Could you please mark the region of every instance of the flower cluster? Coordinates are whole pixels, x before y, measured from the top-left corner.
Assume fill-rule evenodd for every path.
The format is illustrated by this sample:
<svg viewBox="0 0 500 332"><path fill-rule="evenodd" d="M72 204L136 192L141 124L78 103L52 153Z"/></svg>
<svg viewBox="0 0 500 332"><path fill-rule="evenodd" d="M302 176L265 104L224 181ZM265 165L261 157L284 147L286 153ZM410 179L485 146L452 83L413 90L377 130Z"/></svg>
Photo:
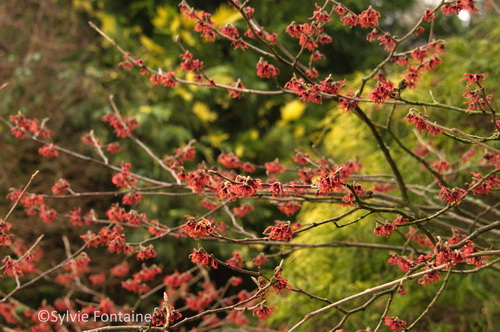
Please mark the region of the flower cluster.
<svg viewBox="0 0 500 332"><path fill-rule="evenodd" d="M279 241L290 241L292 238L294 232L290 226L290 222L289 221L285 222L276 220L275 222L275 226L271 226L267 227L263 234L268 236L268 239L273 240L273 239Z"/></svg>
<svg viewBox="0 0 500 332"><path fill-rule="evenodd" d="M460 188L454 187L456 188L450 188L442 186L441 185L441 189L439 193L439 199L444 202L451 205L455 206L460 204L462 200L466 195L467 194L466 190Z"/></svg>
<svg viewBox="0 0 500 332"><path fill-rule="evenodd" d="M420 113L416 113L416 114L411 111L409 111L409 113L405 116L404 120L411 124L412 124L417 128L419 132L426 131L427 131L429 135L436 136L436 134L441 133L442 133L442 130L436 126L428 123L428 116Z"/></svg>
<svg viewBox="0 0 500 332"><path fill-rule="evenodd" d="M130 137L133 131L138 127L139 123L134 118L126 117L122 117L121 115L114 113L108 113L102 117L102 121L110 124L114 129L116 136L121 138Z"/></svg>
<svg viewBox="0 0 500 332"><path fill-rule="evenodd" d="M180 230L190 237L197 239L211 235L215 234L215 229L214 222L206 218L201 218L198 220L191 216L185 216L188 221L180 227Z"/></svg>
<svg viewBox="0 0 500 332"><path fill-rule="evenodd" d="M200 249L193 249L193 253L189 255L189 257L193 263L195 263L203 266L209 269L211 268L216 269L218 268L218 263L216 259L215 259L213 255L209 255L203 248L198 248Z"/></svg>
<svg viewBox="0 0 500 332"><path fill-rule="evenodd" d="M18 139L22 139L26 138L26 134L32 135L36 137L45 138L50 138L53 133L42 125L40 125L39 120L35 118L31 119L20 113L16 115L10 115L9 120L13 122L14 126L11 130L11 134L15 136ZM41 122L44 123L44 121Z"/></svg>

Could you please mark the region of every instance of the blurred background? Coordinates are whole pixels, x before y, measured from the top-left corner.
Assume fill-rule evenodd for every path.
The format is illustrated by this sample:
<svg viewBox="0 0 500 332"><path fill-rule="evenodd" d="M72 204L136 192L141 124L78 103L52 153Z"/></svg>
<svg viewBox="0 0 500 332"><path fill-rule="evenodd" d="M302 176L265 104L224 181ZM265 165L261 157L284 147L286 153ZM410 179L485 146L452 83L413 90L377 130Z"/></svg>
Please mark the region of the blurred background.
<svg viewBox="0 0 500 332"><path fill-rule="evenodd" d="M240 79L248 89L276 89L272 81L259 79L254 72L258 54L233 50L228 41L204 42L193 29L194 23L183 20L174 1L146 0L1 0L0 6L0 84L9 83L0 93L0 113L3 117L20 112L30 117L47 118L57 144L85 154L94 154L79 139L91 129L106 142L116 141L111 131L99 118L111 109L107 98L113 94L122 114L136 118L140 124L136 135L160 155L172 154L174 149L196 138L197 160L190 165L192 170L200 160L212 165L220 152L233 152L242 159L261 165L276 158L287 164L297 149L309 152L313 143L326 155L337 161L358 160L364 165L363 174L388 172L384 162L361 122L338 109L335 103L305 104L290 96L246 95L240 99L232 99L226 91L179 85L175 88L154 87L141 75L117 67L122 58L118 51L86 23L91 20L127 51L146 62L149 67L172 71L178 66L181 51L175 40L178 35L183 45L204 62L207 74L217 82L228 84ZM486 73L489 94L498 89L500 39L497 6L493 1L477 1L480 12L474 15L463 13L458 17L439 17L434 26L435 37L447 40L443 63L438 69L425 75L419 87L408 94L409 99L432 101L429 89L440 102L462 107L464 85L459 80L465 72ZM286 262L286 276L293 285L331 299L344 297L396 276L398 272L386 263L388 257L362 249L328 248L294 253ZM0 123L0 206L4 215L9 205L5 197L11 188L21 187L38 168L41 172L29 191L48 194L53 183L64 176L78 192L115 190L108 170L64 156L51 160L40 158L37 145L29 141L15 141L7 127ZM499 315L498 299L490 289L496 286L494 273L486 272L454 279L420 330L445 331L493 331ZM374 43L367 43L365 29L349 29L335 19L325 27L335 42L319 50L327 57L316 66L322 79L331 73L336 81L347 77L352 87L385 57L385 51ZM80 246L79 234L62 218L50 224L28 220L19 208L12 218L14 235L31 244L39 234L46 233L42 248L46 251L41 267L49 267L65 253L60 238L64 233ZM271 32L277 32L284 45L297 52L299 46L283 32L291 22L305 23L314 10L314 1L259 0L250 3L256 8L255 17ZM381 27L400 36L419 19L422 11L436 1L400 0L354 0L347 3L350 9L359 13L370 5L382 13ZM196 204L200 198L190 196L182 199L148 198L137 208L170 227L184 223L183 216L200 214L205 211ZM349 228L308 232L297 240L306 242L351 241L377 241L372 237L373 223L367 222ZM292 294L269 301L280 308L270 320L271 326L278 328L319 307L302 296ZM192 265L186 258L196 242L168 240L156 244L164 272L189 269ZM121 160L133 161L134 172L161 179L166 176L142 151L126 140L121 140L123 150L111 161L118 166ZM244 21L223 1L189 1L193 7L213 13L213 20L219 25L230 23L244 31ZM411 301L429 302L439 285L416 286L407 290L411 297L398 297L396 306L409 322L420 314ZM101 216L117 198L90 197L76 200L51 200L50 205L63 213L81 205L85 211L93 209ZM287 218L273 206L252 202L256 209L244 222L250 230L260 232L274 220ZM433 119L482 133L488 125L483 118L440 112L433 113ZM341 208L324 204L304 205L296 221L320 220L341 213ZM22 299L36 308L43 299L54 299L64 293L42 281L35 294L19 293ZM379 320L379 306L351 318L346 328L364 328ZM203 244L215 253L226 258L236 248L249 258L267 249ZM449 161L454 162L468 149L440 137L436 148L446 151ZM398 132L412 149L416 143L411 131L401 120L409 109L401 108L396 113ZM420 167L402 153L399 160L409 179L431 182L431 177L422 179L413 170ZM107 292L118 303L125 303L131 295L123 294L118 282L109 281ZM93 261L93 272L120 262L121 257L107 257ZM334 326L337 318L334 312L319 317L317 328ZM408 49L427 42L427 33L405 45ZM292 74L283 68L280 78L284 84ZM148 233L131 234L131 241L146 238ZM152 301L141 308L147 311L157 304ZM375 111L380 112L380 107L369 106L368 112ZM401 74L395 71L390 74L397 81ZM462 184L464 179L458 177L451 180ZM217 281L228 276L215 276Z"/></svg>

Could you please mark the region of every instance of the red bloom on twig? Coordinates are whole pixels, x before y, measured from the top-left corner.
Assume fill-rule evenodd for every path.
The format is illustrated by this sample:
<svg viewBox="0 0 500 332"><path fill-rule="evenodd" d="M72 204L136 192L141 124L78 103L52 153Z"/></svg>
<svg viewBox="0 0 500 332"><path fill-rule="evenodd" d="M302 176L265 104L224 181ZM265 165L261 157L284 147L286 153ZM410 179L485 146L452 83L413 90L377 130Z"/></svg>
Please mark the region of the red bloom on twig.
<svg viewBox="0 0 500 332"><path fill-rule="evenodd" d="M273 314L274 309L276 309L276 306L269 306L262 304L259 305L259 306L254 309L252 314L262 320L265 320L270 317L269 316Z"/></svg>
<svg viewBox="0 0 500 332"><path fill-rule="evenodd" d="M459 205L464 197L466 196L466 190L460 188L454 187L456 188L449 188L442 186L439 195L439 199L442 201L451 205Z"/></svg>
<svg viewBox="0 0 500 332"><path fill-rule="evenodd" d="M285 222L276 220L275 223L277 225L267 227L263 234L268 236L268 239L273 240L273 239L279 241L290 241L292 237L294 232L293 231L290 227L290 223L289 221Z"/></svg>
<svg viewBox="0 0 500 332"><path fill-rule="evenodd" d="M276 77L279 73L279 69L277 69L274 65L270 64L269 65L267 61L264 61L261 57L260 59L256 66L257 68L257 75L262 78L269 78Z"/></svg>
<svg viewBox="0 0 500 332"><path fill-rule="evenodd" d="M218 264L217 260L212 256L214 255L210 255L202 248L198 248L200 249L193 249L193 253L189 255L189 259L190 258L192 262L197 264L202 265L209 269L212 268L216 269L218 268Z"/></svg>
<svg viewBox="0 0 500 332"><path fill-rule="evenodd" d="M391 317L387 316L384 320L386 325L392 330L396 330L397 331L406 329L407 322L399 319L396 317Z"/></svg>

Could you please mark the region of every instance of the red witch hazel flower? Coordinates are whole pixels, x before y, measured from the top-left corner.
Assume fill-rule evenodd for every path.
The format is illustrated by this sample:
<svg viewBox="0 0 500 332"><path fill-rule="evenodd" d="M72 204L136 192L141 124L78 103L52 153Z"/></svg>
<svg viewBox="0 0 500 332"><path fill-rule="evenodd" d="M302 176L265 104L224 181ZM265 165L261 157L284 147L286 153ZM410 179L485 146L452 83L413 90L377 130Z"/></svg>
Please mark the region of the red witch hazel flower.
<svg viewBox="0 0 500 332"><path fill-rule="evenodd" d="M269 241L270 240L285 241L290 241L292 238L294 231L291 229L289 221L285 222L276 220L275 222L275 226L271 226L267 227L263 234L268 236Z"/></svg>
<svg viewBox="0 0 500 332"><path fill-rule="evenodd" d="M141 260L145 260L147 259L156 257L157 255L156 251L154 249L153 245L149 245L148 247L145 247L138 250L136 254L137 259Z"/></svg>
<svg viewBox="0 0 500 332"><path fill-rule="evenodd" d="M256 307L253 311L253 316L255 316L256 315L259 319L264 320L265 320L270 317L269 316L273 314L273 310L276 309L276 306L267 306L262 303Z"/></svg>
<svg viewBox="0 0 500 332"><path fill-rule="evenodd" d="M238 99L242 97L244 95L243 92L232 89L227 89L229 96L235 99L238 98ZM245 89L245 87L238 79L238 81L231 84L231 88L232 87L239 89Z"/></svg>
<svg viewBox="0 0 500 332"><path fill-rule="evenodd" d="M397 331L406 329L407 322L399 319L396 317L391 317L387 316L384 320L385 320L385 324L389 327L390 330L395 330Z"/></svg>
<svg viewBox="0 0 500 332"><path fill-rule="evenodd" d="M239 253L239 252L235 250L232 254L234 255L229 259L227 261L228 264L234 267L239 268L243 268L244 265L242 264L244 263L243 259Z"/></svg>
<svg viewBox="0 0 500 332"><path fill-rule="evenodd" d="M281 276L281 268L277 267L275 270L274 276L271 282L271 285L274 291L279 295L285 290L291 290L292 288L288 283L287 279Z"/></svg>
<svg viewBox="0 0 500 332"><path fill-rule="evenodd" d="M261 253L253 259L251 261L255 266L259 267L266 263L268 260L263 253Z"/></svg>
<svg viewBox="0 0 500 332"><path fill-rule="evenodd" d="M290 216L294 214L299 210L300 210L302 205L301 204L296 202L289 201L287 202L280 202L278 205L278 209L282 212L288 216Z"/></svg>
<svg viewBox="0 0 500 332"><path fill-rule="evenodd" d="M414 114L410 109L410 112L405 116L404 120L411 124L412 124L417 128L419 132L426 131L427 131L429 135L436 136L437 133L442 133L442 130L434 125L430 124L427 123L428 119L428 116L420 113Z"/></svg>
<svg viewBox="0 0 500 332"><path fill-rule="evenodd" d="M439 195L439 199L442 201L451 205L459 205L464 197L465 197L467 193L466 190L460 188L454 187L456 188L449 188L442 186Z"/></svg>
<svg viewBox="0 0 500 332"><path fill-rule="evenodd" d="M376 227L373 232L376 236L384 236L388 237L392 235L394 231L397 227L393 224L388 222L389 223L384 223L386 224L376 226Z"/></svg>
<svg viewBox="0 0 500 332"><path fill-rule="evenodd" d="M326 196L332 192L341 190L342 186L346 184L345 179L341 177L340 173L338 171L321 178L316 182L317 191L316 196Z"/></svg>
<svg viewBox="0 0 500 332"><path fill-rule="evenodd" d="M263 60L261 57L260 59L256 66L257 68L257 75L262 78L270 78L275 77L279 74L279 70L273 65L272 64L268 64L268 62Z"/></svg>
<svg viewBox="0 0 500 332"><path fill-rule="evenodd" d="M45 157L50 158L58 157L59 153L56 147L53 143L50 143L39 148L38 150L39 154Z"/></svg>
<svg viewBox="0 0 500 332"><path fill-rule="evenodd" d="M110 124L114 129L116 136L122 138L129 137L133 131L138 127L139 123L135 119L127 117L121 117L119 114L109 113L102 117L102 121Z"/></svg>
<svg viewBox="0 0 500 332"><path fill-rule="evenodd" d="M370 6L367 10L363 11L359 16L359 23L363 28L374 27L378 25L378 21L380 16L379 12L375 10Z"/></svg>
<svg viewBox="0 0 500 332"><path fill-rule="evenodd" d="M131 164L123 162L121 164L122 172L117 173L117 174L112 177L112 182L118 187L125 187L134 188L137 183L137 178L133 177L130 173Z"/></svg>
<svg viewBox="0 0 500 332"><path fill-rule="evenodd" d="M275 161L270 162L266 162L264 165L266 169L266 172L270 175L274 175L282 173L286 171L286 168L280 164L278 159L273 160Z"/></svg>
<svg viewBox="0 0 500 332"><path fill-rule="evenodd" d="M69 188L69 184L67 180L61 178L53 185L51 189L53 194L56 195L63 195L67 193Z"/></svg>
<svg viewBox="0 0 500 332"><path fill-rule="evenodd" d="M239 168L241 162L238 157L231 153L222 153L217 157L217 161L226 167L232 169Z"/></svg>
<svg viewBox="0 0 500 332"><path fill-rule="evenodd" d="M216 269L218 268L218 264L217 260L212 256L214 255L209 255L204 249L200 247L199 249L193 249L193 253L189 255L189 257L193 263L194 263L205 266L208 269L212 268Z"/></svg>
<svg viewBox="0 0 500 332"><path fill-rule="evenodd" d="M234 214L239 217L241 218L245 217L248 213L254 210L254 208L252 205L248 204L244 204L239 207L234 207L233 210Z"/></svg>
<svg viewBox="0 0 500 332"><path fill-rule="evenodd" d="M488 195L492 190L495 190L500 187L500 179L494 174L490 175L485 181L482 175L478 173L470 172L473 176L473 180L471 184L465 183L471 188L473 187L475 188L471 190L474 194L484 194ZM475 187L474 187L479 182L481 182L480 184Z"/></svg>
<svg viewBox="0 0 500 332"><path fill-rule="evenodd" d="M318 22L329 22L331 18L327 11L323 10L323 8L317 4L315 4L316 9L313 13L313 16L308 19L312 20L316 20Z"/></svg>
<svg viewBox="0 0 500 332"><path fill-rule="evenodd" d="M185 224L180 227L181 231L182 231L187 235L195 239L199 239L199 238L215 234L215 228L213 222L206 218L202 218L198 220L191 216L184 216L189 220Z"/></svg>

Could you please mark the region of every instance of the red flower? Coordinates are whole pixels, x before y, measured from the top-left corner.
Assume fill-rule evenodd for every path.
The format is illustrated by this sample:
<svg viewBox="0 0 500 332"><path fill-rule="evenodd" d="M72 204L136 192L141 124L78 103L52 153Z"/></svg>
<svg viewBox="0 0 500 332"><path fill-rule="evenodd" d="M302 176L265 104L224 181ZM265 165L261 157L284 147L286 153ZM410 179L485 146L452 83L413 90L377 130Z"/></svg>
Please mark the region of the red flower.
<svg viewBox="0 0 500 332"><path fill-rule="evenodd" d="M375 104L382 104L386 102L391 96L394 90L394 86L392 82L388 80L384 80L386 81L380 82L378 83L374 90L372 90L369 94L369 98L374 101Z"/></svg>
<svg viewBox="0 0 500 332"><path fill-rule="evenodd" d="M274 276L271 281L271 285L273 289L278 295L282 293L285 290L291 290L292 288L288 283L287 279L281 276L281 268L277 267L275 271Z"/></svg>
<svg viewBox="0 0 500 332"><path fill-rule="evenodd" d="M53 194L56 195L63 195L67 193L69 188L69 184L67 180L60 178L62 179L57 180L57 182L53 185L51 189Z"/></svg>
<svg viewBox="0 0 500 332"><path fill-rule="evenodd" d="M319 179L316 183L317 191L316 196L323 195L321 196L326 196L332 192L341 190L343 185L347 184L346 183L344 178L342 178L338 171L334 173L326 176Z"/></svg>
<svg viewBox="0 0 500 332"><path fill-rule="evenodd" d="M106 281L106 277L105 273L97 273L99 274L94 274L89 276L89 279L94 286L97 285L104 283L105 279Z"/></svg>
<svg viewBox="0 0 500 332"><path fill-rule="evenodd" d="M114 276L118 277L122 277L126 276L129 272L129 268L127 263L125 262L122 263L117 265L112 268L111 267L110 273Z"/></svg>
<svg viewBox="0 0 500 332"><path fill-rule="evenodd" d="M12 244L11 236L12 237L14 236L14 234L6 234L2 232L1 234L0 232L0 246L8 246Z"/></svg>
<svg viewBox="0 0 500 332"><path fill-rule="evenodd" d="M224 165L227 168L233 169L235 168L239 168L241 162L238 157L231 153L222 153L218 156L217 161Z"/></svg>
<svg viewBox="0 0 500 332"><path fill-rule="evenodd" d="M393 50L396 46L396 43L392 36L389 34L387 33L382 36L379 36L378 39L380 41L379 45L384 45L385 50L389 51Z"/></svg>
<svg viewBox="0 0 500 332"><path fill-rule="evenodd" d="M477 74L465 73L464 76L460 81L467 80L466 85L468 85L483 82L486 78L484 74Z"/></svg>
<svg viewBox="0 0 500 332"><path fill-rule="evenodd" d="M243 264L244 262L241 256L238 251L233 251L233 256L229 259L227 261L228 264L237 268L243 268L244 265Z"/></svg>
<svg viewBox="0 0 500 332"><path fill-rule="evenodd" d="M268 64L268 62L263 60L261 57L260 59L256 66L257 68L257 75L262 78L270 78L275 77L279 74L279 70L273 65L272 64Z"/></svg>
<svg viewBox="0 0 500 332"><path fill-rule="evenodd" d="M130 191L123 196L122 200L122 204L127 205L135 205L141 202L142 195L139 192L135 191Z"/></svg>
<svg viewBox="0 0 500 332"><path fill-rule="evenodd" d="M315 3L316 10L313 12L313 16L308 19L313 20L311 19L315 20L318 22L329 22L331 18L327 11L323 10L323 8L319 6L319 5Z"/></svg>
<svg viewBox="0 0 500 332"><path fill-rule="evenodd" d="M426 10L423 15L423 17L424 21L429 22L435 18L435 16L432 10L430 9L426 9Z"/></svg>
<svg viewBox="0 0 500 332"><path fill-rule="evenodd" d="M473 180L471 184L465 183L470 186L468 187L472 187L474 186L478 183L482 181L482 183L474 188L472 191L475 194L489 194L492 190L496 190L500 185L500 181L495 174L490 175L485 181L482 175L478 173L470 172L473 176Z"/></svg>
<svg viewBox="0 0 500 332"><path fill-rule="evenodd" d="M439 272L435 270L432 271L427 273L421 278L418 281L419 284L424 285L435 283L437 283L441 278L441 276Z"/></svg>
<svg viewBox="0 0 500 332"><path fill-rule="evenodd" d="M384 236L388 237L392 235L394 231L397 227L394 224L390 223L384 223L386 224L376 226L376 227L373 232L373 233L378 236Z"/></svg>
<svg viewBox="0 0 500 332"><path fill-rule="evenodd" d="M127 117L121 117L119 114L109 113L102 117L102 121L108 123L112 126L117 137L125 138L131 136L132 131L138 127L139 123L135 119Z"/></svg>
<svg viewBox="0 0 500 332"><path fill-rule="evenodd" d="M210 182L210 178L205 171L205 170L201 169L200 170L191 172L187 175L188 179L188 183L192 190L196 192L197 193L201 193L206 185Z"/></svg>
<svg viewBox="0 0 500 332"><path fill-rule="evenodd" d="M466 195L466 190L460 188L454 187L456 188L449 188L442 186L439 195L439 199L442 201L451 205L456 205L460 204L462 200Z"/></svg>
<svg viewBox="0 0 500 332"><path fill-rule="evenodd" d="M215 230L213 222L206 218L202 218L198 220L191 216L184 216L189 220L185 224L180 227L181 231L190 237L197 239L207 236L215 234Z"/></svg>
<svg viewBox="0 0 500 332"><path fill-rule="evenodd" d="M120 146L118 142L113 142L115 143L110 143L106 146L106 150L110 153L113 154L120 152L123 150Z"/></svg>
<svg viewBox="0 0 500 332"><path fill-rule="evenodd" d="M194 277L188 272L179 273L179 271L175 270L173 274L169 275L166 275L163 280L163 283L168 286L176 289L180 287L192 279Z"/></svg>
<svg viewBox="0 0 500 332"><path fill-rule="evenodd" d="M238 29L231 24L227 24L225 25L220 27L219 30L220 31L222 35L231 39L235 39L239 37L239 34Z"/></svg>
<svg viewBox="0 0 500 332"><path fill-rule="evenodd" d="M243 162L245 163L240 164L240 168L243 172L250 173L254 173L256 171L256 167L252 164L248 162Z"/></svg>
<svg viewBox="0 0 500 332"><path fill-rule="evenodd" d="M122 161L121 166L122 172L117 173L117 174L112 177L112 182L118 187L123 187L134 188L138 181L138 179L132 176L130 172L131 164Z"/></svg>
<svg viewBox="0 0 500 332"><path fill-rule="evenodd" d="M143 269L133 275L133 280L135 280L139 282L144 282L151 281L155 279L157 275L162 273L162 269L156 265L154 263L152 266L148 267L143 267Z"/></svg>
<svg viewBox="0 0 500 332"><path fill-rule="evenodd" d="M53 208L49 209L45 206L47 205L41 205L41 209L39 215L43 222L46 223L50 223L56 219L57 217L57 213Z"/></svg>
<svg viewBox="0 0 500 332"><path fill-rule="evenodd" d="M218 207L218 204L214 202L204 199L203 200L199 202L201 206L208 210L212 210Z"/></svg>
<svg viewBox="0 0 500 332"><path fill-rule="evenodd" d="M342 20L343 25L349 25L349 28L353 28L355 26L359 24L359 18L358 16L351 13L348 13L343 16L340 17L341 22Z"/></svg>
<svg viewBox="0 0 500 332"><path fill-rule="evenodd" d="M48 144L43 146L38 149L39 154L45 157L50 158L56 157L60 154L59 153L56 147L53 143Z"/></svg>
<svg viewBox="0 0 500 332"><path fill-rule="evenodd" d="M282 173L286 171L286 168L280 164L279 163L278 159L273 160L275 161L270 162L266 162L264 165L266 169L267 174L270 175L274 175Z"/></svg>
<svg viewBox="0 0 500 332"><path fill-rule="evenodd" d="M293 231L290 227L290 222L284 222L276 220L275 222L275 226L271 226L267 227L263 234L268 236L268 239L272 240L274 239L278 241L290 241L292 238L294 232Z"/></svg>
<svg viewBox="0 0 500 332"><path fill-rule="evenodd" d="M210 255L202 248L198 248L200 249L193 249L193 253L189 255L189 257L193 263L194 263L205 266L208 269L212 268L216 269L218 268L218 264L217 260L212 256L214 255Z"/></svg>
<svg viewBox="0 0 500 332"><path fill-rule="evenodd" d="M379 12L375 10L370 6L367 10L363 11L359 16L359 23L363 28L374 27L378 25L378 21L380 16Z"/></svg>
<svg viewBox="0 0 500 332"><path fill-rule="evenodd" d="M260 253L257 257L251 260L254 265L258 267L259 267L266 263L268 260L263 253Z"/></svg>
<svg viewBox="0 0 500 332"><path fill-rule="evenodd" d="M290 216L296 213L302 206L300 203L292 202L293 201L290 201L286 202L282 202L278 203L278 209L282 212L288 216Z"/></svg>
<svg viewBox="0 0 500 332"><path fill-rule="evenodd" d="M147 285L136 280L130 279L121 282L121 286L128 291L133 292L138 294L142 294L148 292L151 288Z"/></svg>
<svg viewBox="0 0 500 332"><path fill-rule="evenodd" d="M402 330L406 329L407 322L399 319L396 317L387 317L389 316L385 317L385 324L392 330Z"/></svg>
<svg viewBox="0 0 500 332"><path fill-rule="evenodd" d="M234 214L239 217L241 218L245 217L248 213L254 210L254 208L252 205L248 204L244 204L239 207L234 207L233 210Z"/></svg>
<svg viewBox="0 0 500 332"><path fill-rule="evenodd" d="M175 72L166 72L168 73L159 74L155 74L151 76L150 76L149 80L152 84L156 86L160 85L172 88L176 86L178 82L175 78ZM181 66L182 68L182 63Z"/></svg>
<svg viewBox="0 0 500 332"><path fill-rule="evenodd" d="M238 182L231 185L232 191L237 197L241 198L253 196L256 192L262 188L262 181L259 179L253 179L247 175L247 177L237 176L236 181Z"/></svg>
<svg viewBox="0 0 500 332"><path fill-rule="evenodd" d="M253 310L253 315L254 317L256 314L259 319L266 320L269 316L273 314L273 310L276 309L276 306L269 306L262 304L261 303L258 307Z"/></svg>
<svg viewBox="0 0 500 332"><path fill-rule="evenodd" d="M412 124L421 132L425 130L427 131L429 135L437 136L435 135L438 133L442 133L442 130L434 125L430 124L427 123L428 118L429 117L420 113L415 114L410 110L408 114L405 116L404 120L411 124Z"/></svg>
<svg viewBox="0 0 500 332"><path fill-rule="evenodd" d="M136 255L137 259L141 260L145 260L147 259L156 257L157 255L156 251L154 249L153 245L149 245L148 247L142 248L141 249L137 251Z"/></svg>
<svg viewBox="0 0 500 332"><path fill-rule="evenodd" d="M242 97L243 96L243 92L231 89L228 89L228 95L235 99L238 98L238 99ZM238 89L245 89L245 86L239 81L238 81L231 84L231 87L234 87Z"/></svg>

